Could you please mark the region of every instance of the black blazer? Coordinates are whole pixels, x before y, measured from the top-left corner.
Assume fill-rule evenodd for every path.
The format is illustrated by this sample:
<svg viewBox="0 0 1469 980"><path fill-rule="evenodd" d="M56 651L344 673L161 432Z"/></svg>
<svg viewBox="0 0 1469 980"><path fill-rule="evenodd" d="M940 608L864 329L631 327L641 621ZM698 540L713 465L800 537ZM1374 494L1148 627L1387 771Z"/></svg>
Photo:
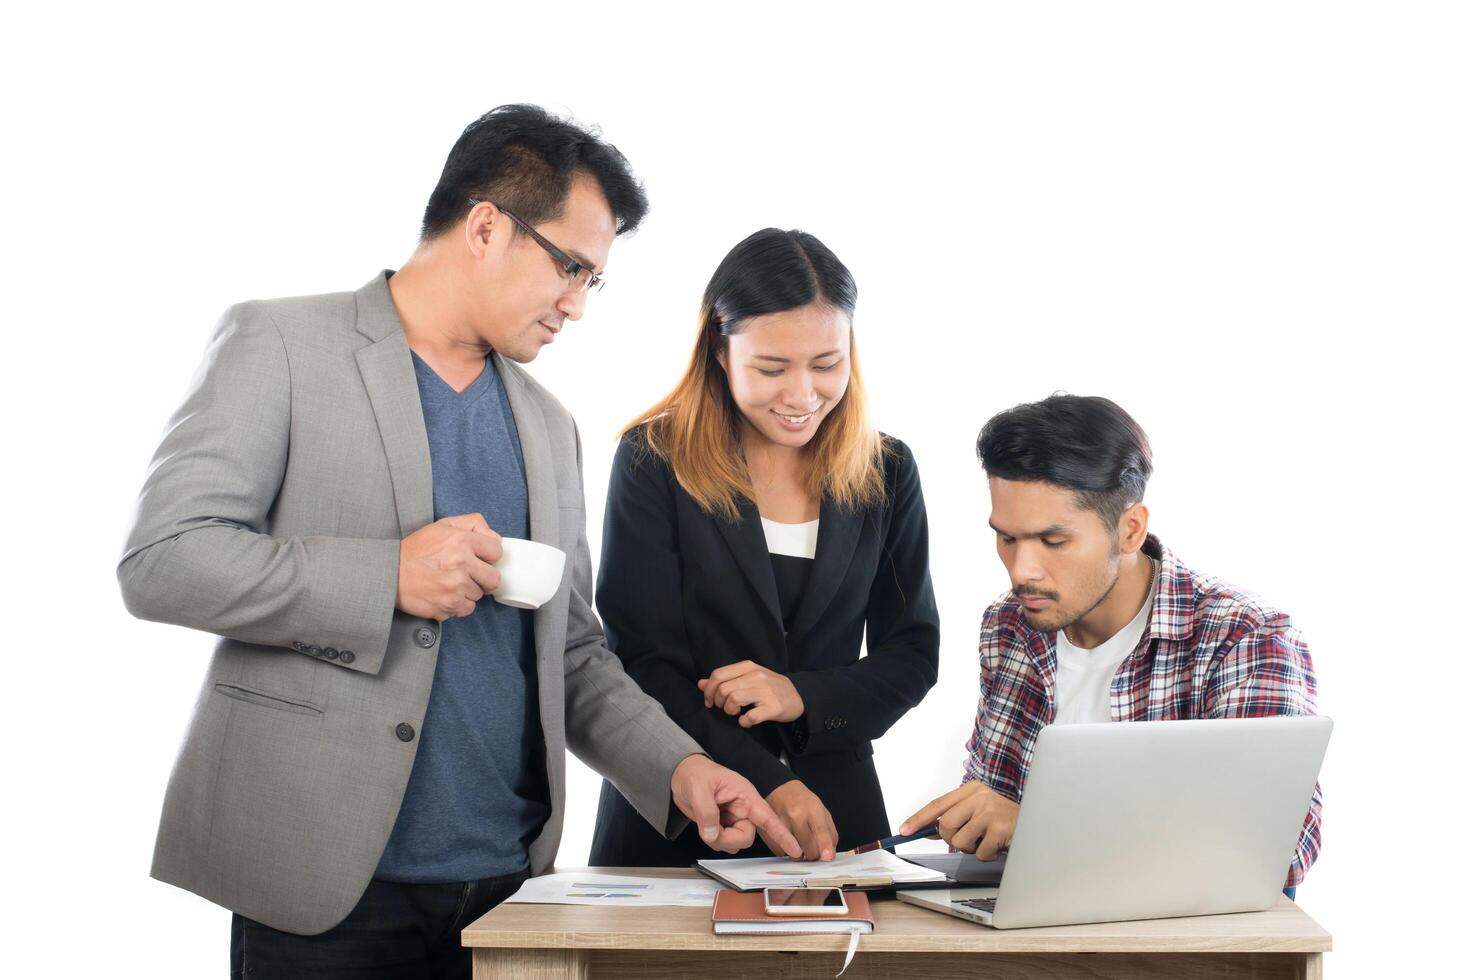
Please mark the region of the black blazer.
<svg viewBox="0 0 1469 980"><path fill-rule="evenodd" d="M784 628L770 555L755 504L742 500L736 524L705 514L678 484L669 465L646 448L640 429L625 435L615 457L608 493L596 601L609 642L629 674L718 762L746 776L763 796L796 777L821 798L837 826L840 850L887 835L889 826L870 744L922 699L937 679L940 627L929 573L926 514L916 465L906 444L885 436L886 503L852 512L823 499L814 564L788 633ZM712 854L692 826L671 842L643 820L611 784L604 783L590 859L594 866L679 866ZM696 683L718 667L749 659L787 676L801 695L806 713L794 723L763 723L746 730L719 708L706 709ZM866 630L867 656L858 659ZM757 839L755 853L768 853Z"/></svg>

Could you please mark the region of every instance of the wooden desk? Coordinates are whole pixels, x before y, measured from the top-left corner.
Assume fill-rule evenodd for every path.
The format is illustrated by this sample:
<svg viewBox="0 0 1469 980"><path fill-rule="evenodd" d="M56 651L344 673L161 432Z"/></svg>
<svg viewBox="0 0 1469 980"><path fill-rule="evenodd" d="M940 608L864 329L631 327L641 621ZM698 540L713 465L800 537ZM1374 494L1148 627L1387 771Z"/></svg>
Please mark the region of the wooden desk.
<svg viewBox="0 0 1469 980"><path fill-rule="evenodd" d="M924 977L939 980L976 977L1058 978L1322 978L1324 952L1331 950L1331 936L1284 896L1269 912L1017 930L994 930L898 902L894 897L873 897L875 933L861 938L857 954L842 980ZM474 980L673 980L690 977L814 980L833 977L841 965L848 935L714 936L708 908L674 907L638 908L503 904L464 929L461 943L473 949ZM683 869L592 869L588 872L693 877Z"/></svg>

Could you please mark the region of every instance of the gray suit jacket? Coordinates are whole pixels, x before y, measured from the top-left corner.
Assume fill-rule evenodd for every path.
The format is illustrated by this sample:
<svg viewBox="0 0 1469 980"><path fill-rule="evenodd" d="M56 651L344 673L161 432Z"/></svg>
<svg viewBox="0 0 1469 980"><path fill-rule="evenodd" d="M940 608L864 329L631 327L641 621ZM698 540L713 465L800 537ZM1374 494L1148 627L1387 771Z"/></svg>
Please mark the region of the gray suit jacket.
<svg viewBox="0 0 1469 980"><path fill-rule="evenodd" d="M428 442L409 348L382 273L357 292L246 303L226 311L184 404L172 419L149 470L118 573L127 608L141 618L189 626L220 637L167 789L151 873L278 930L317 934L341 922L364 892L393 827L411 770L437 659L439 624L395 610L399 540L433 520ZM554 862L562 825L566 747L614 782L646 819L670 836L686 823L670 806L671 769L699 748L624 673L594 617L578 437L570 413L518 366L498 360L524 453L532 537L568 553L567 572L555 597L534 613L539 705L552 814L530 849L531 872L544 873Z"/></svg>

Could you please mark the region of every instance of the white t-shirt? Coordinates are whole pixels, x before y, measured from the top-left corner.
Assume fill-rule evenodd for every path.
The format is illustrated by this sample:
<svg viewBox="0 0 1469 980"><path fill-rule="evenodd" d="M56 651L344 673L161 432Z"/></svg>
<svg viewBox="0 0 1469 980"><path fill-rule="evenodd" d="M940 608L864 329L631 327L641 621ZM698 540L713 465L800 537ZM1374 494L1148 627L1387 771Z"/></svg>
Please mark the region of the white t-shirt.
<svg viewBox="0 0 1469 980"><path fill-rule="evenodd" d="M1147 598L1134 619L1112 637L1095 648L1088 649L1072 646L1062 630L1056 633L1057 668L1055 682L1056 711L1055 724L1073 724L1111 721L1110 698L1111 681L1120 665L1136 648L1146 628L1157 589L1156 574Z"/></svg>
<svg viewBox="0 0 1469 980"><path fill-rule="evenodd" d="M762 516L761 522L769 553L814 560L819 530L819 519L797 524L781 523L773 521Z"/></svg>

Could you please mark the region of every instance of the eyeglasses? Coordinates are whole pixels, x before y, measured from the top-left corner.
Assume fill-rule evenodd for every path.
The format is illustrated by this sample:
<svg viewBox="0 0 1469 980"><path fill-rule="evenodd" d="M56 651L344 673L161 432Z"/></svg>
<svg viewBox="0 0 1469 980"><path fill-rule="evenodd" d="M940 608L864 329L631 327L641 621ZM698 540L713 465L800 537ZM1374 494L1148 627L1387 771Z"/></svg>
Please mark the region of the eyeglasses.
<svg viewBox="0 0 1469 980"><path fill-rule="evenodd" d="M605 286L605 278L570 256L540 234L528 223L507 209L493 202L486 202L471 196L468 201L473 205L481 203L489 203L493 204L541 247L551 255L563 272L572 282L577 292L598 292Z"/></svg>

